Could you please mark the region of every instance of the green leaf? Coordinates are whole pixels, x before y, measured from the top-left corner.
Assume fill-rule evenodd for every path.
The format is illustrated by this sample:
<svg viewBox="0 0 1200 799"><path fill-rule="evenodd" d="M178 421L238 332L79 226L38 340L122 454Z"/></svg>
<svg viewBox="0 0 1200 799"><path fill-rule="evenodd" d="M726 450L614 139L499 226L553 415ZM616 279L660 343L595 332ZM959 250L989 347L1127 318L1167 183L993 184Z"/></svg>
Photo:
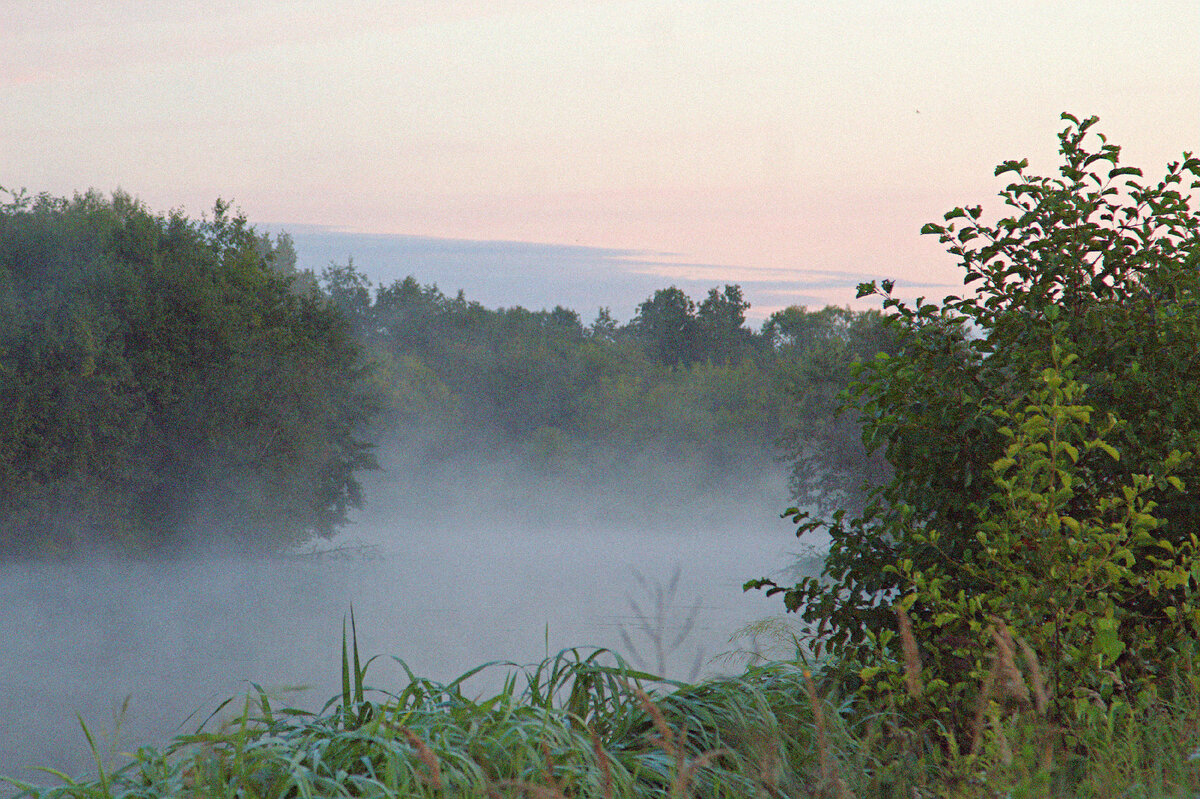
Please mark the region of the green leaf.
<svg viewBox="0 0 1200 799"><path fill-rule="evenodd" d="M1095 648L1103 654L1108 663L1113 662L1125 649L1125 643L1119 639L1116 622L1110 618L1097 620L1094 641Z"/></svg>
<svg viewBox="0 0 1200 799"><path fill-rule="evenodd" d="M994 172L994 176L999 176L1009 172L1020 172L1028 167L1028 159L1021 159L1020 161L1012 160L1006 161L996 167Z"/></svg>

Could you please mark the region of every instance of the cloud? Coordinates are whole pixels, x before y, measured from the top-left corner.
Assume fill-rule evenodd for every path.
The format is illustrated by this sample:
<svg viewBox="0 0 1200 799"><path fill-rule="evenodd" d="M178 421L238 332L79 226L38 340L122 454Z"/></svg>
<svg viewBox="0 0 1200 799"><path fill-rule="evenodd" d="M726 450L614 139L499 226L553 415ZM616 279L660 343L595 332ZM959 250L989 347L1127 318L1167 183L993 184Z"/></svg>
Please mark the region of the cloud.
<svg viewBox="0 0 1200 799"><path fill-rule="evenodd" d="M740 283L751 306L751 319L759 320L777 308L792 304L817 305L850 301L857 283L880 278L880 274L751 268L714 264L674 262L674 253L514 241L485 241L414 236L347 233L321 226L295 225L263 225L270 232L288 231L295 241L300 267L319 272L331 263L344 264L349 260L375 283L386 285L411 275L423 284L434 284L451 296L461 288L468 298L490 307L523 306L534 310L562 305L577 311L587 320L600 307L610 307L619 320L628 320L635 314L637 305L657 290L674 284L699 301L711 287L729 283Z"/></svg>

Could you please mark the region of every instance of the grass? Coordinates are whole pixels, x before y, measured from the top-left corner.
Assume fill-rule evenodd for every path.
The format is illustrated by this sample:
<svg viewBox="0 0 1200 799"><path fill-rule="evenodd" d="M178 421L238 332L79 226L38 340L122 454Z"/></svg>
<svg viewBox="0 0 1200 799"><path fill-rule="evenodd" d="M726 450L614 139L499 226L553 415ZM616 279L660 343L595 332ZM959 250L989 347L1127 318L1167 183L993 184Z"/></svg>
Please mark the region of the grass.
<svg viewBox="0 0 1200 799"><path fill-rule="evenodd" d="M566 650L526 668L489 663L445 685L415 676L403 665L408 681L397 692L372 687L366 682L372 661L360 661L353 615L343 630L342 690L317 713L282 706L260 686L219 709L193 734L178 737L164 749L141 748L118 768L106 770L98 753L96 778L81 782L49 770L62 783L51 788L13 782L22 797L122 797L532 797L536 799L575 797L861 797L1194 797L1200 795L1200 705L1195 690L1174 692L1181 699L1135 708L1119 702L1090 714L1069 730L1050 729L1041 714L1036 659L1023 661L1020 644L998 628L992 641L996 662L970 751L954 752L928 726L910 727L896 711L861 706L836 694L830 670L815 669L800 656L748 666L742 674L692 683L661 680L602 650ZM507 668L502 690L486 697L469 697L464 684L483 669ZM921 690L915 643L906 664L909 692Z"/></svg>

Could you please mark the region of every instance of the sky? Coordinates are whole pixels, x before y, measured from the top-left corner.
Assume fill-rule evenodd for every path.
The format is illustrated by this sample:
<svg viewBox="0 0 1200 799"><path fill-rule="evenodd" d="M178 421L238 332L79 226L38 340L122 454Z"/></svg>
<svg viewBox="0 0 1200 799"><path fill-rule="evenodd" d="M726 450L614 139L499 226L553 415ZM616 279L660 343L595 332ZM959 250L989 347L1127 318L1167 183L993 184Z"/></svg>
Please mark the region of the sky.
<svg viewBox="0 0 1200 799"><path fill-rule="evenodd" d="M265 229L294 231L303 264L314 268L350 257L380 283L412 274L493 305L612 307L621 319L652 289L674 283L702 295L704 286L740 282L758 317L790 304L850 303L861 279L896 278L902 294L941 297L962 287L956 263L920 226L959 204L998 205L995 164L1027 156L1035 173L1054 171L1061 111L1101 117L1097 128L1123 147L1123 162L1156 174L1200 141L1200 5L1193 0L1045 2L1041 0L846 0L823 2L488 0L288 0L108 0L0 0L0 186L59 195L122 188L156 211L179 209L198 217L223 197Z"/></svg>

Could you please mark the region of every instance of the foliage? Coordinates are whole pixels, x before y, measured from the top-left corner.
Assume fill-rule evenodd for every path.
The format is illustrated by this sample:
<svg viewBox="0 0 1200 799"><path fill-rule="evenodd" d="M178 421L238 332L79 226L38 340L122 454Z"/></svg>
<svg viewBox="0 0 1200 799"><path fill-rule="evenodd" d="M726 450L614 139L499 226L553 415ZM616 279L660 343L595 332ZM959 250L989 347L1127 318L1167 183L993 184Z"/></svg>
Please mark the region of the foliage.
<svg viewBox="0 0 1200 799"><path fill-rule="evenodd" d="M861 481L857 424L848 416L834 421L833 397L850 379L849 365L885 342L881 315L790 308L773 315L760 333L749 329L741 286L713 287L698 305L677 287L656 291L623 326L604 308L587 327L573 309L489 308L409 278L376 288L352 263L330 265L318 277L295 270L296 253L289 238L262 236L220 202L208 222L152 215L129 196L89 194L72 199L16 196L0 214L0 306L8 323L0 333L0 374L5 402L0 412L0 551L13 555L62 554L94 548L158 552L190 545L270 548L332 533L362 497L354 474L373 463L364 438L401 451L406 462L433 466L475 451L580 479L627 473L632 462L684 468L702 492L772 467L781 442L794 467L794 486L803 500Z"/></svg>
<svg viewBox="0 0 1200 799"><path fill-rule="evenodd" d="M905 728L894 709L854 715L852 700L819 683L801 659L768 661L737 674L693 684L662 680L629 668L618 656L601 650L566 650L528 667L487 663L446 684L415 676L400 660L408 682L393 690L373 688L366 682L374 659L360 660L352 616L349 637L342 631L342 690L318 712L287 706L257 683L241 702L227 699L194 733L177 736L164 750L143 745L120 761L104 759L85 725L98 770L95 779L81 779L47 768L63 785L43 787L10 779L19 797L93 799L234 796L265 797L324 796L430 797L730 797L764 796L833 797L957 796L1192 797L1200 787L1199 737L1200 705L1194 682L1179 678L1174 700L1094 708L1068 731L1051 728L1024 713L993 714L972 751L950 752L922 730ZM499 693L469 691L472 678L496 667L508 667Z"/></svg>
<svg viewBox="0 0 1200 799"><path fill-rule="evenodd" d="M840 394L852 383L854 364L873 359L878 353L893 354L896 340L878 311L857 312L834 306L811 312L794 305L771 315L763 325L763 334L779 355L774 371L777 390L786 399L782 412L780 444L791 465L791 486L797 505L813 508L822 513L846 506L859 507L864 498L862 484L881 484L890 473L881 452L870 453L863 444L861 423L851 414L841 412Z"/></svg>
<svg viewBox="0 0 1200 799"><path fill-rule="evenodd" d="M656 291L653 296L640 304L632 324L637 336L647 344L658 361L667 366L688 365L698 360L700 355L700 332L695 313L695 303L679 288L673 286Z"/></svg>
<svg viewBox="0 0 1200 799"><path fill-rule="evenodd" d="M978 517L977 548L964 549L959 559L944 556L919 566L906 557L889 568L909 588L897 604L913 617L914 635L924 640L951 642L979 641L999 619L1053 667L1036 681L1049 695L1053 719L1083 715L1091 704L1153 692L1175 666L1172 655L1196 656L1194 642L1200 633L1200 599L1193 590L1200 570L1195 532L1179 544L1162 537L1166 523L1154 515L1157 503L1147 498L1148 491L1183 491L1183 484L1173 473L1189 460L1176 451L1167 456L1158 475L1135 474L1126 485L1110 485L1092 464L1119 457L1105 439L1121 425L1112 415L1098 424L1090 407L1077 404L1085 388L1070 377L1071 356L1054 349L1055 366L1043 370L1040 387L1006 409L995 409L1006 448L990 469L994 492L972 509ZM970 659L967 646L949 647L925 657L934 678L928 699L941 703L940 712L958 715L961 728L975 703L965 701L966 689L980 685L991 667L981 658ZM937 530L912 529L913 544L940 552L943 543ZM1173 605L1155 607L1163 596L1171 596Z"/></svg>
<svg viewBox="0 0 1200 799"><path fill-rule="evenodd" d="M745 312L751 306L745 301L740 285L725 285L722 289L712 288L699 306L680 289L674 286L659 290L638 306L637 314L628 327L632 335L646 347L648 354L666 366L686 366L705 360L720 364L736 364L756 351L759 341L745 326Z"/></svg>
<svg viewBox="0 0 1200 799"><path fill-rule="evenodd" d="M611 463L624 470L632 457L688 466L717 480L772 461L782 437L788 438L787 455L819 475L833 471L850 484L861 477L851 448L839 449L831 442L859 438L854 419L831 422L832 404L793 398L835 393L847 384L851 359L873 355L883 321L879 314L855 314L844 308L813 312L792 307L785 316L818 332L812 340L785 341L773 321L771 337L746 327L747 304L738 285L715 286L698 306L676 286L655 292L627 325L619 325L607 309L600 309L595 322L587 326L570 309L531 311L520 307L491 309L408 278L376 288L350 264L327 268L321 281L331 299L353 323L358 339L374 361L384 406L378 438L427 448L425 463L468 450L506 453L541 470L594 474ZM836 468L819 465L841 454ZM808 407L804 413L788 415L789 407Z"/></svg>
<svg viewBox="0 0 1200 799"><path fill-rule="evenodd" d="M499 694L471 699L465 683L488 666L479 667L446 685L409 675L409 683L397 692L380 691L364 684L372 660L360 664L357 647L343 644L343 691L318 713L280 706L257 684L233 719L217 728L178 737L164 752L143 746L127 765L102 770L96 782L68 780L69 796L221 796L368 795L386 797L515 795L621 797L686 796L741 797L763 790L793 789L809 768L807 706L795 686L801 674L793 663L769 663L738 678L698 684L659 683L670 691L650 693L655 677L633 670L604 651L569 650L508 675ZM50 796L57 790L18 783L23 796Z"/></svg>
<svg viewBox="0 0 1200 799"><path fill-rule="evenodd" d="M128 195L90 193L69 198L16 196L0 209L0 416L0 554L67 554L93 548L148 552L186 545L267 549L332 532L361 497L354 472L371 464L368 448L356 436L371 407L355 347L340 316L319 295L294 286L294 251L286 237L271 243L219 201L210 220L195 223L179 214L154 216Z"/></svg>
<svg viewBox="0 0 1200 799"><path fill-rule="evenodd" d="M1014 214L987 225L980 207L956 208L923 232L939 236L962 265L973 294L910 305L892 296L892 282L860 286L860 294L879 292L898 337L898 351L863 364L846 398L861 415L867 447L881 448L895 473L858 519L834 513L824 574L786 590L766 580L749 584L784 593L786 605L807 619L825 651L863 667L862 678L901 661L890 604L910 608L917 628L934 635L946 656L933 656L928 668L948 688L942 702L962 701L983 664L962 657L962 649L978 642L991 615L1061 668L1052 678L1061 709L1080 697L1107 699L1151 689L1166 670L1195 655L1189 642L1196 634L1196 523L1200 517L1194 486L1200 485L1200 385L1194 380L1200 330L1200 222L1180 188L1185 176L1200 177L1200 161L1185 154L1156 185L1140 183L1141 170L1119 166L1119 149L1098 135L1099 148L1089 149L1089 131L1096 121L1063 115L1069 124L1059 137L1063 162L1058 179L1026 175L1027 162L1006 161L995 173L1016 176L1001 195Z"/></svg>
<svg viewBox="0 0 1200 799"><path fill-rule="evenodd" d="M740 285L725 285L723 289L712 288L698 307L696 321L699 331L701 353L714 362L735 364L748 354L754 346L754 340L750 331L745 328L745 312L751 306L744 300Z"/></svg>

